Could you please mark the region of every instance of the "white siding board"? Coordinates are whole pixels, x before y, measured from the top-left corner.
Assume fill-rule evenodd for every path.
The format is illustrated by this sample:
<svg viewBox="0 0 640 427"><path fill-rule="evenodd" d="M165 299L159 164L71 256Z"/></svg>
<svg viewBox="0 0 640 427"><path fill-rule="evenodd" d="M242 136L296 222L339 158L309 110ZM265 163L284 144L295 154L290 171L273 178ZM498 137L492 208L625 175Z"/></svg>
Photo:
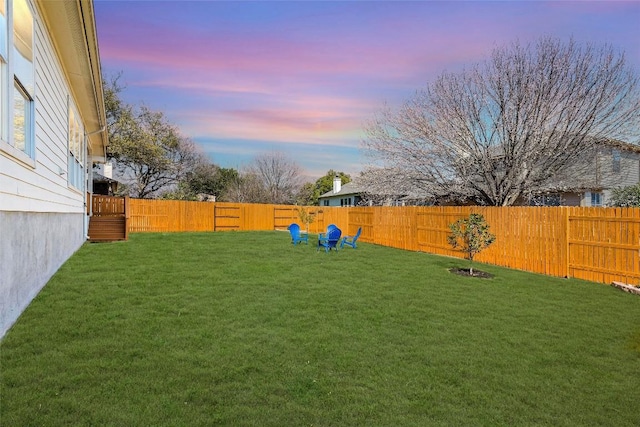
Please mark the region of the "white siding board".
<svg viewBox="0 0 640 427"><path fill-rule="evenodd" d="M33 7L35 22L35 63L35 88L34 92L35 112L35 169L29 168L0 153L0 209L10 211L55 212L84 213L85 195L83 191L75 189L69 186L67 174L68 148L68 111L67 102L71 91L62 67L37 7ZM60 175L61 170L66 173Z"/></svg>
<svg viewBox="0 0 640 427"><path fill-rule="evenodd" d="M24 178L27 176L18 169L25 168L9 159L3 158L0 162L3 171L0 175L0 206L7 211L24 211L26 206L28 211L41 212L82 212L84 208L84 202L83 195L74 190L66 189L67 181L66 176L61 176L57 173L46 176L34 173L30 180ZM65 191L51 191L60 187ZM78 203L78 199L82 199L82 203ZM27 203L31 200L37 203Z"/></svg>
<svg viewBox="0 0 640 427"><path fill-rule="evenodd" d="M46 28L43 23L38 29L38 42L37 50L38 54L36 59L38 62L38 68L41 72L40 76L47 79L41 80L47 84L43 86L39 89L45 90L48 95L46 98L48 102L55 102L66 101L66 97L68 92L67 86L63 75L61 71L62 67L56 55L51 41L42 30ZM47 105L51 108L51 103Z"/></svg>
<svg viewBox="0 0 640 427"><path fill-rule="evenodd" d="M621 150L620 168L620 172L613 172L613 155L611 149L602 156L601 166L603 170L603 187L608 188L612 188L629 186L637 184L640 180L640 155L637 153Z"/></svg>
<svg viewBox="0 0 640 427"><path fill-rule="evenodd" d="M50 169L57 174L59 168L66 170L67 157L66 152L67 127L66 112L66 94L64 80L60 71L61 66L57 58L53 53L53 48L51 42L42 30L47 27L39 26L38 37L38 52L37 61L39 73L37 83L39 97L37 105L37 110L40 120L38 121L41 152L46 155L48 159L57 165ZM51 151L51 154L45 154L47 149ZM62 116L66 120L59 120ZM59 143L64 140L65 144Z"/></svg>
<svg viewBox="0 0 640 427"><path fill-rule="evenodd" d="M59 104L66 104L66 97L60 64L53 50L52 44L46 33L46 27L39 18L36 33L36 60L38 99L36 104L37 118L37 146L41 155L39 163L48 169L48 175L54 177L47 185L49 192L45 198L48 202L59 203L66 206L75 198L73 194L68 194L66 175L61 176L58 172L67 170L66 151L66 109Z"/></svg>

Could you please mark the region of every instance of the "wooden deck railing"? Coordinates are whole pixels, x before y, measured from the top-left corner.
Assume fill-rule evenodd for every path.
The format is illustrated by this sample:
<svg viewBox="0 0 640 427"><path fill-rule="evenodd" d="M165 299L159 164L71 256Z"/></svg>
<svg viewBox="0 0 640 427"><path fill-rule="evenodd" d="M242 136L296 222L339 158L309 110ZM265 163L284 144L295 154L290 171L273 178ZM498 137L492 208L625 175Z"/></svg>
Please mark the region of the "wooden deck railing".
<svg viewBox="0 0 640 427"><path fill-rule="evenodd" d="M93 195L88 204L88 210L91 215L89 222L89 240L93 242L101 242L123 240L127 240L128 236L128 212L129 198L114 197L99 195Z"/></svg>
<svg viewBox="0 0 640 427"><path fill-rule="evenodd" d="M476 257L477 261L554 276L579 278L609 284L614 280L635 284L640 283L640 208L526 207L313 207L303 208L314 214L314 220L309 226L309 233L323 232L329 224L336 224L346 234L354 235L358 228L362 227L361 241L397 248L462 258L462 253L451 249L447 242L449 224L472 213L482 213L496 236L496 242ZM128 203L128 218L127 231L132 232L156 232L254 230L285 230L290 223L296 222L305 229L298 216L300 206L147 200L131 199ZM118 211L115 202L99 201L95 205L100 212Z"/></svg>

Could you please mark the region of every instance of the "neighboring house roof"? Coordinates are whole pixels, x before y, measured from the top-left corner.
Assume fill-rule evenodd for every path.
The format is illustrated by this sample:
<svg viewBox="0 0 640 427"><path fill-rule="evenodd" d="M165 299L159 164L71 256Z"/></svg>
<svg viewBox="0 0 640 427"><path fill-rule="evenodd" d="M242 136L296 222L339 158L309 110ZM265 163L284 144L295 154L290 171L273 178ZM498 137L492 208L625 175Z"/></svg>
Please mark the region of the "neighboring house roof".
<svg viewBox="0 0 640 427"><path fill-rule="evenodd" d="M617 140L608 139L603 141L599 143L602 145L620 149L620 150L632 152L636 153L640 153L640 145L636 144L629 143Z"/></svg>
<svg viewBox="0 0 640 427"><path fill-rule="evenodd" d="M111 178L109 178L99 173L95 172L93 172L93 182L98 183L119 183L119 181Z"/></svg>
<svg viewBox="0 0 640 427"><path fill-rule="evenodd" d="M406 194L403 195L398 199L407 201L412 200L427 201L431 201L435 198L434 197L424 192L415 191L411 191Z"/></svg>
<svg viewBox="0 0 640 427"><path fill-rule="evenodd" d="M412 191L394 191L391 189L384 194L373 194L365 190L366 186L353 181L341 186L341 190L337 192L329 191L320 196L318 200L337 198L341 198L353 196L359 196L377 204L389 204L409 202L409 203L432 204L432 198L420 192Z"/></svg>
<svg viewBox="0 0 640 427"><path fill-rule="evenodd" d="M354 195L358 195L364 192L361 187L353 182L349 182L341 186L340 191L336 192L330 191L319 196L319 199L335 197L342 196Z"/></svg>

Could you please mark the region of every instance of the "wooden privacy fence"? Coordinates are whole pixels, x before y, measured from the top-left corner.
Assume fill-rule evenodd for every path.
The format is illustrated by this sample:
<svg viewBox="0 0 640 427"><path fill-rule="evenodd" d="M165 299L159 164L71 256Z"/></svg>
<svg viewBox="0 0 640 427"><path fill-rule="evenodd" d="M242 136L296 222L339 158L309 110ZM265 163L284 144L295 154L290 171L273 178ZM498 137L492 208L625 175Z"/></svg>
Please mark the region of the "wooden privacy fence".
<svg viewBox="0 0 640 427"><path fill-rule="evenodd" d="M299 218L299 210L303 208L314 215L314 220L309 226L309 232L314 233L324 231L329 224L338 224L342 227L346 227L348 223L349 211L338 208L312 207L300 207L288 205L250 204L237 203L177 201L130 199L129 232L174 232L197 231L223 231L272 230L285 230L293 222L297 222L306 230L306 224L302 224Z"/></svg>
<svg viewBox="0 0 640 427"><path fill-rule="evenodd" d="M495 243L475 257L478 261L552 276L580 278L603 283L615 281L636 284L640 283L640 208L528 207L301 207L286 205L275 205L145 200L131 199L128 204L128 232L155 232L257 230L285 230L290 223L295 222L306 228L297 215L301 208L315 215L308 232L323 232L329 224L336 224L346 234L353 235L362 226L361 241L402 249L456 257L462 257L463 253L453 250L448 244L449 224L472 213L480 213L484 216L496 237Z"/></svg>

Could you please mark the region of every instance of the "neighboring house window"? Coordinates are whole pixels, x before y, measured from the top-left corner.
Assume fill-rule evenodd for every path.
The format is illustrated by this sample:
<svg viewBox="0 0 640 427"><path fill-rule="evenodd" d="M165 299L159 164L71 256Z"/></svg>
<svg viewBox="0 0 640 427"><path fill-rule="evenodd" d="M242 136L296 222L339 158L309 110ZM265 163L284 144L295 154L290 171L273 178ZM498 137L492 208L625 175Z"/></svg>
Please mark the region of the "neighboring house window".
<svg viewBox="0 0 640 427"><path fill-rule="evenodd" d="M612 164L613 172L615 173L619 173L621 168L621 154L620 150L614 149L612 151L613 166Z"/></svg>
<svg viewBox="0 0 640 427"><path fill-rule="evenodd" d="M339 201L341 201L341 205L342 207L347 206L352 206L352 198L343 198Z"/></svg>
<svg viewBox="0 0 640 427"><path fill-rule="evenodd" d="M69 118L68 141L68 178L69 184L78 189L83 190L84 188L84 168L85 160L84 139L85 137L84 130L73 108L69 105L68 114Z"/></svg>
<svg viewBox="0 0 640 427"><path fill-rule="evenodd" d="M599 193L591 192L591 206L602 206L602 193Z"/></svg>
<svg viewBox="0 0 640 427"><path fill-rule="evenodd" d="M530 198L529 203L532 206L560 206L562 202L561 196L558 194L541 194L543 195L538 195Z"/></svg>
<svg viewBox="0 0 640 427"><path fill-rule="evenodd" d="M542 202L544 207L545 206L560 206L561 204L561 199L560 195L556 194L550 194L546 195L543 195Z"/></svg>
<svg viewBox="0 0 640 427"><path fill-rule="evenodd" d="M26 0L0 0L0 100L0 134L5 150L13 154L17 152L24 153L28 158L33 159L35 154L34 123L34 88L35 84L34 61L34 17ZM6 149L7 145L13 148ZM9 9L12 13L8 14Z"/></svg>

